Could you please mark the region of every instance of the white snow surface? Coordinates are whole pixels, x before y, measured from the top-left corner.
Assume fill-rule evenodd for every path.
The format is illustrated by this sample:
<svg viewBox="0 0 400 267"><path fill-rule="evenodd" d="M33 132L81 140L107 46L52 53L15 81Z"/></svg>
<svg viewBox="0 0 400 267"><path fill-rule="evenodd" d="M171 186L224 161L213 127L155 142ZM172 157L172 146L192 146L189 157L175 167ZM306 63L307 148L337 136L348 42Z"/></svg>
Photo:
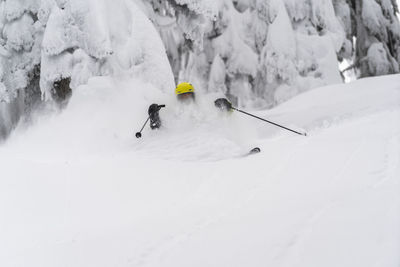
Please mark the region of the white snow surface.
<svg viewBox="0 0 400 267"><path fill-rule="evenodd" d="M400 266L400 101L400 74L314 89L297 96L271 110L254 112L258 115L308 133L308 137L299 136L238 113L223 115L214 110L212 101L217 95L197 95L197 104L180 106L171 95L133 78L121 77L96 77L89 80L88 84L77 88L67 108L58 115L38 115L32 127L20 126L6 143L0 146L0 266L52 267L57 266L282 266L352 266ZM146 119L148 106L152 103L167 104L160 112L165 127L156 131L145 128L142 139L135 139L134 134ZM247 157L240 157L254 146L259 146L263 152Z"/></svg>

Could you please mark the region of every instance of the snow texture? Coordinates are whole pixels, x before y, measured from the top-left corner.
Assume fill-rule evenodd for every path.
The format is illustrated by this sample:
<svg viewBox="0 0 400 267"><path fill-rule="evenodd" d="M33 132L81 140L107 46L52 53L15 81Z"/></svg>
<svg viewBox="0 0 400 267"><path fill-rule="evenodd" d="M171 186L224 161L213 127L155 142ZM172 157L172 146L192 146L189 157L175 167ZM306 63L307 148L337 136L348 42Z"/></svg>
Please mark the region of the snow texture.
<svg viewBox="0 0 400 267"><path fill-rule="evenodd" d="M61 113L40 115L33 126L26 128L21 125L7 142L0 146L0 213L2 217L0 225L0 265L40 267L65 265L76 266L302 266L399 266L400 222L400 127L400 75L361 80L347 85L335 85L316 89L300 95L268 111L253 112L257 115L308 133L308 137L299 136L239 113L221 114L213 107L213 95L199 95L196 105L179 105L173 97L134 77L119 79L108 77L91 77L87 85L79 86L71 97L69 106ZM142 139L134 139L134 133L147 118L147 106L153 102L167 105L160 113L165 127L155 131L145 128ZM250 157L241 157L256 145L263 151Z"/></svg>

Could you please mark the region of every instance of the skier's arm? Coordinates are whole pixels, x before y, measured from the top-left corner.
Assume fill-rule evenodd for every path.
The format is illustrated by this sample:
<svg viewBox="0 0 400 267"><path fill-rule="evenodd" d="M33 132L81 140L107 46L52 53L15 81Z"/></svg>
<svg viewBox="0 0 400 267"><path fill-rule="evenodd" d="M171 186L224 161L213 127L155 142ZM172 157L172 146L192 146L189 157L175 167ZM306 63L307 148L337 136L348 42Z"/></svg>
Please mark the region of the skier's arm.
<svg viewBox="0 0 400 267"><path fill-rule="evenodd" d="M148 114L151 115L156 113L163 107L165 107L165 105L151 104L148 109Z"/></svg>
<svg viewBox="0 0 400 267"><path fill-rule="evenodd" d="M161 108L165 107L165 105L151 104L148 109L148 111L150 122L150 128L152 129L156 129L160 128L161 124L161 120L158 112L159 112Z"/></svg>

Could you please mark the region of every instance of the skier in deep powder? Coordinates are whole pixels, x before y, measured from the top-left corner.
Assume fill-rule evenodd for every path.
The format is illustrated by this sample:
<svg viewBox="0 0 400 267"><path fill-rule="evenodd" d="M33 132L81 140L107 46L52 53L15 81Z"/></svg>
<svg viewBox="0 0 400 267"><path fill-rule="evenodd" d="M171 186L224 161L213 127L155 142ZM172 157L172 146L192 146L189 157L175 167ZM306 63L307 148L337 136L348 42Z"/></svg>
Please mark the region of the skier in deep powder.
<svg viewBox="0 0 400 267"><path fill-rule="evenodd" d="M177 99L180 103L184 103L189 104L194 102L195 100L195 91L193 85L189 83L185 82L179 84L178 85L175 90L175 92ZM148 112L150 120L150 128L153 129L157 129L161 127L162 123L159 114L159 110L165 105L151 104L149 107ZM226 100L219 106L218 107L217 102L215 103L217 107L223 110L225 107L225 110L230 110L231 104ZM225 105L224 107L222 106L221 105Z"/></svg>
<svg viewBox="0 0 400 267"><path fill-rule="evenodd" d="M307 132L299 132L278 124L259 117L239 109L232 106L232 104L225 98L219 98L214 101L214 105L219 109L224 112L228 112L237 111L252 117L274 125L284 129L300 135L307 136ZM182 103L187 103L189 104L195 102L195 91L193 85L186 82L178 84L175 90L175 93L179 102ZM141 133L146 124L149 119L150 121L150 127L152 130L161 128L162 123L159 115L159 111L166 105L151 104L148 109L149 116L147 120L140 131L136 133L136 137L139 138L142 136ZM244 155L252 154L260 152L260 148L255 147L248 153Z"/></svg>

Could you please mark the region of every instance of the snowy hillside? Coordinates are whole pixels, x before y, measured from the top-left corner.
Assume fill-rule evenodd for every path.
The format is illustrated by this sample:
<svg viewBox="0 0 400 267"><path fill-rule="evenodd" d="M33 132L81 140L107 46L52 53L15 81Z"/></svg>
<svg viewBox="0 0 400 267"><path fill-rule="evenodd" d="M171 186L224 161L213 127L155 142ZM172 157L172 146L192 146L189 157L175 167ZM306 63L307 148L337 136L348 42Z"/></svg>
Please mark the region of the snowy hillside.
<svg viewBox="0 0 400 267"><path fill-rule="evenodd" d="M400 261L400 75L364 79L350 84L322 87L302 94L269 111L254 112L260 116L309 133L308 137L298 136L238 113L227 115L219 114L211 102L220 95L198 95L196 106L179 106L171 95L135 79L92 78L87 85L79 87L73 95L67 108L59 114L38 114L32 126L20 126L0 148L0 266L27 266L32 267L79 266L267 266L398 267ZM155 102L168 105L160 113L165 124L159 131L144 130L142 139L135 139L134 134L144 122L148 105ZM246 157L241 156L255 146L260 146L262 153Z"/></svg>

